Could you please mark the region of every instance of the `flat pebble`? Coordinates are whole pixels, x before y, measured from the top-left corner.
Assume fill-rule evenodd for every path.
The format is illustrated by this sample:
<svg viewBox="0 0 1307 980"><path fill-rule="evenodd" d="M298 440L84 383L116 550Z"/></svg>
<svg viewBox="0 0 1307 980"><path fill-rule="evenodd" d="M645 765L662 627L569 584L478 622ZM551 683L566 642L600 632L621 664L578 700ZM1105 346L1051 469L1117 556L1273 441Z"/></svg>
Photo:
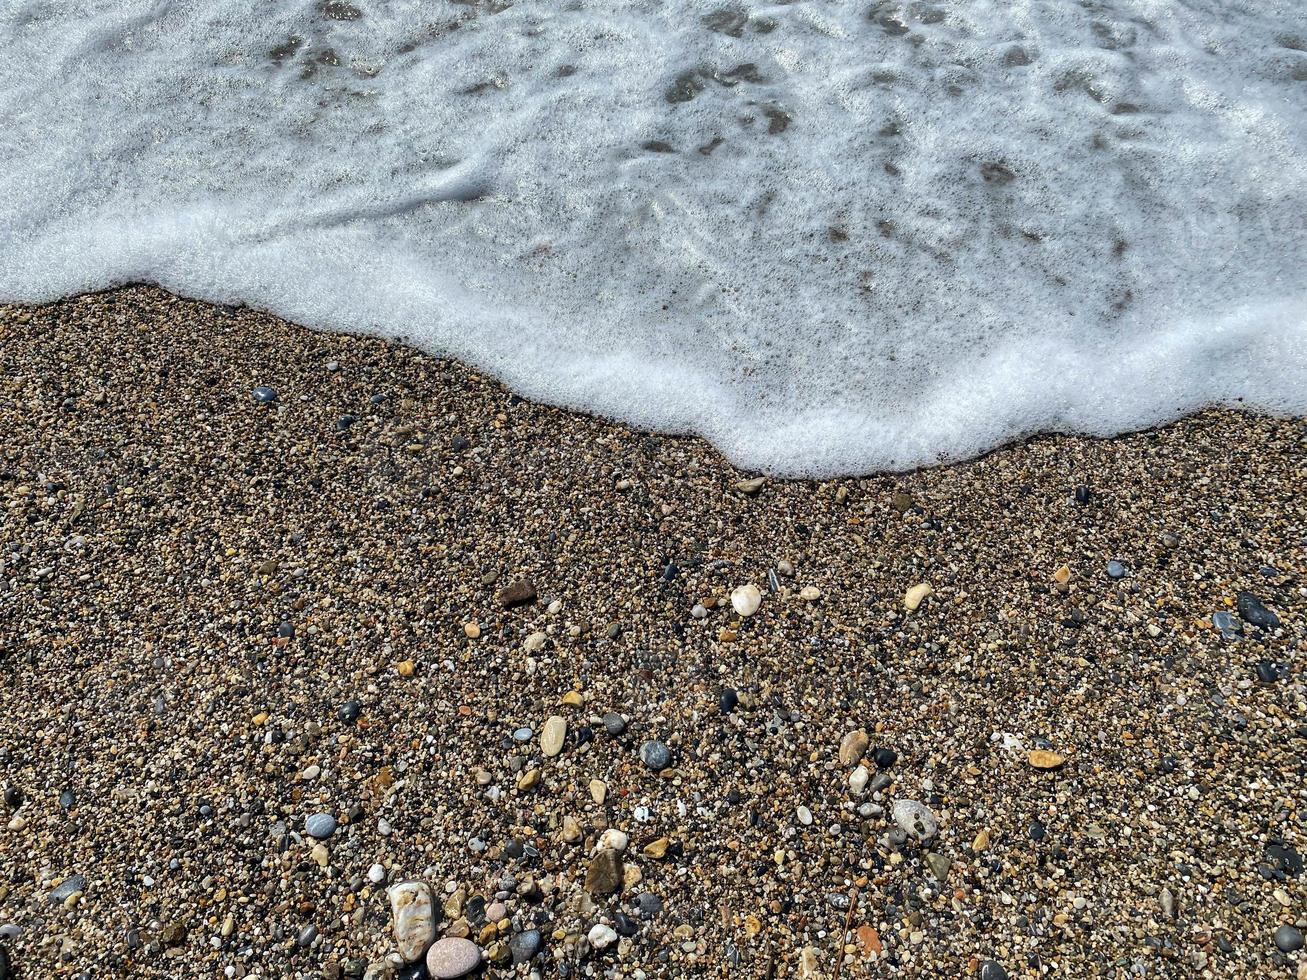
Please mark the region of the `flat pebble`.
<svg viewBox="0 0 1307 980"><path fill-rule="evenodd" d="M320 840L330 838L335 832L338 825L336 818L332 814L325 812L318 812L307 817L305 821L305 831L311 836Z"/></svg>
<svg viewBox="0 0 1307 980"><path fill-rule="evenodd" d="M453 980L466 975L477 969L481 962L481 953L479 947L468 939L456 937L446 937L435 942L426 953L427 970L435 980Z"/></svg>

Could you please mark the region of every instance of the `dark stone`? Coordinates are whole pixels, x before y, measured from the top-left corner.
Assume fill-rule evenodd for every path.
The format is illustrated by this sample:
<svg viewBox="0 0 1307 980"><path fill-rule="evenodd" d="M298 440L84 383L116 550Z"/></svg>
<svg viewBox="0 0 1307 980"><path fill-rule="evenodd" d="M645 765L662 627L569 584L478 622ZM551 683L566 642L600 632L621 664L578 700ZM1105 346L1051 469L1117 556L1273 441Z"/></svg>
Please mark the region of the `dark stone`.
<svg viewBox="0 0 1307 980"><path fill-rule="evenodd" d="M663 901L658 895L646 891L637 895L634 901L636 906L643 918L650 919L659 914L663 909Z"/></svg>
<svg viewBox="0 0 1307 980"><path fill-rule="evenodd" d="M298 934L297 939L297 944L304 949L310 946L318 936L318 930L315 925L310 924L303 927Z"/></svg>
<svg viewBox="0 0 1307 980"><path fill-rule="evenodd" d="M12 809L16 809L20 807L24 801L24 796L20 789L12 785L7 787L4 792L4 799L6 804Z"/></svg>
<svg viewBox="0 0 1307 980"><path fill-rule="evenodd" d="M293 624L287 622L283 622L278 626L277 636L283 638L292 638L295 636L295 632Z"/></svg>
<svg viewBox="0 0 1307 980"><path fill-rule="evenodd" d="M12 974L10 958L7 952L4 948L0 947L0 980L11 980Z"/></svg>
<svg viewBox="0 0 1307 980"><path fill-rule="evenodd" d="M338 419L335 425L336 431L341 432L345 431L358 421L356 416L347 414Z"/></svg>
<svg viewBox="0 0 1307 980"><path fill-rule="evenodd" d="M614 912L614 929L620 936L630 937L635 935L639 929L639 924L621 911Z"/></svg>
<svg viewBox="0 0 1307 980"><path fill-rule="evenodd" d="M1004 967L998 963L992 960L983 960L977 974L978 980L1008 980L1008 974Z"/></svg>
<svg viewBox="0 0 1307 980"><path fill-rule="evenodd" d="M1303 948L1304 942L1303 932L1291 925L1285 923L1277 929L1274 935L1274 941L1277 948L1284 953L1291 953Z"/></svg>
<svg viewBox="0 0 1307 980"><path fill-rule="evenodd" d="M738 695L734 688L724 687L719 695L719 709L722 714L727 715L731 714L738 706L739 702Z"/></svg>
<svg viewBox="0 0 1307 980"><path fill-rule="evenodd" d="M880 747L875 750L873 754L873 759L878 768L885 769L894 765L898 759L897 753L893 750L887 747Z"/></svg>
<svg viewBox="0 0 1307 980"><path fill-rule="evenodd" d="M538 954L542 945L542 933L537 929L530 929L513 935L509 941L509 947L514 965L527 962Z"/></svg>
<svg viewBox="0 0 1307 980"><path fill-rule="evenodd" d="M1077 504L1086 505L1089 503L1091 496L1090 488L1083 484L1076 487L1074 494L1074 498ZM982 980L988 980L988 978L982 978ZM1004 978L1007 975L1003 974Z"/></svg>
<svg viewBox="0 0 1307 980"><path fill-rule="evenodd" d="M465 437L461 435L455 435L451 441L451 447L456 451L460 452L466 450L470 445L470 441Z"/></svg>
<svg viewBox="0 0 1307 980"><path fill-rule="evenodd" d="M276 401L278 397L277 393L273 388L265 386L260 386L252 390L251 397L257 402L261 404L269 404Z"/></svg>
<svg viewBox="0 0 1307 980"><path fill-rule="evenodd" d="M1264 660L1259 662L1255 666L1255 673L1259 682L1266 684L1272 684L1277 682L1280 678L1280 674L1278 669L1274 663Z"/></svg>
<svg viewBox="0 0 1307 980"><path fill-rule="evenodd" d="M523 842L517 838L509 842L504 849L504 853L511 859L519 859L525 854L525 846Z"/></svg>
<svg viewBox="0 0 1307 980"><path fill-rule="evenodd" d="M1251 593L1246 591L1239 593L1237 600L1237 608L1240 615L1244 620L1254 626L1265 628L1273 628L1279 625L1280 621L1277 615L1262 604L1260 600Z"/></svg>
<svg viewBox="0 0 1307 980"><path fill-rule="evenodd" d="M59 795L59 804L65 811L69 810L76 804L76 796L70 789L66 789Z"/></svg>
<svg viewBox="0 0 1307 980"><path fill-rule="evenodd" d="M1277 869L1290 876L1296 876L1302 872L1304 866L1302 856L1293 848L1278 842L1273 842L1266 847L1266 857Z"/></svg>
<svg viewBox="0 0 1307 980"><path fill-rule="evenodd" d="M663 581L671 582L676 577L679 572L678 567L673 563L668 563L664 568L661 577Z"/></svg>
<svg viewBox="0 0 1307 980"><path fill-rule="evenodd" d="M483 924L486 905L486 901L485 897L477 895L469 899L464 910L464 914L468 921L474 924L479 925Z"/></svg>
<svg viewBox="0 0 1307 980"><path fill-rule="evenodd" d="M1040 821L1036 820L1031 823L1028 833L1032 840L1041 840L1046 836L1046 831L1043 825Z"/></svg>
<svg viewBox="0 0 1307 980"><path fill-rule="evenodd" d="M1234 946L1226 936L1222 934L1218 934L1216 938L1216 944L1221 953L1228 955L1234 951Z"/></svg>
<svg viewBox="0 0 1307 980"><path fill-rule="evenodd" d="M537 595L533 582L527 578L523 578L501 589L496 595L496 600L502 607L507 608L535 602Z"/></svg>
<svg viewBox="0 0 1307 980"><path fill-rule="evenodd" d="M361 711L361 705L359 701L351 699L342 704L338 709L335 716L342 722L349 724L354 722L360 717Z"/></svg>
<svg viewBox="0 0 1307 980"><path fill-rule="evenodd" d="M603 716L603 725L610 736L617 737L621 735L625 732L627 725L625 720L620 714L614 713L609 713Z"/></svg>

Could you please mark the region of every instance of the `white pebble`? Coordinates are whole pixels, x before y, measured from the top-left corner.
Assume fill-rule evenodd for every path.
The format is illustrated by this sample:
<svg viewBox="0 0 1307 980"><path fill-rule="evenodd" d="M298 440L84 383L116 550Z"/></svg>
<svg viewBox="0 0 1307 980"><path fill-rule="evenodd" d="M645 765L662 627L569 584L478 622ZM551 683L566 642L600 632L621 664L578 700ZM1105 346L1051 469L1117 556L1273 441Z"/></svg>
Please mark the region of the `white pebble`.
<svg viewBox="0 0 1307 980"><path fill-rule="evenodd" d="M737 588L731 593L731 604L736 613L742 617L748 617L757 612L761 602L761 593L757 586L752 584L748 584Z"/></svg>

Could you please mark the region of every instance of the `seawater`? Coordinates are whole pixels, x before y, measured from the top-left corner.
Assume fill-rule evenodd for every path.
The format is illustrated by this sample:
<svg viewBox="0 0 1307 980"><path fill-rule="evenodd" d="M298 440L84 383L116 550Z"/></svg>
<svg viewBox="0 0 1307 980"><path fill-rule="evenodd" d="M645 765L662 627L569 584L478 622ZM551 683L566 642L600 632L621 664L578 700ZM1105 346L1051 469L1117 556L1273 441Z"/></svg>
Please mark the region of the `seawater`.
<svg viewBox="0 0 1307 980"><path fill-rule="evenodd" d="M315 327L402 336L495 373L523 394L664 430L700 432L739 464L783 474L817 475L900 468L970 455L1038 429L1112 433L1169 419L1207 403L1239 403L1285 414L1307 412L1307 5L1298 0L973 0L756 3L686 0L232 2L228 0L9 0L0 9L0 299L33 301L140 279L208 300L255 305Z"/></svg>

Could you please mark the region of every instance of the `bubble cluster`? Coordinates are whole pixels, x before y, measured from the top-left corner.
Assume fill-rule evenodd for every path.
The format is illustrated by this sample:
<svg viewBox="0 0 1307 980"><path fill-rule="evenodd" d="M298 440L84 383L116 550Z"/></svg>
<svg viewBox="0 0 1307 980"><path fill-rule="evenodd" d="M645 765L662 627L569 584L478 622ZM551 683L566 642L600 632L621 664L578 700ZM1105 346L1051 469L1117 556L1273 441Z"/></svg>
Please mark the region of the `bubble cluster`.
<svg viewBox="0 0 1307 980"><path fill-rule="evenodd" d="M1307 9L1295 0L1063 0L750 4L688 0L594 0L546 5L490 0L414 4L343 0L284 3L21 0L0 12L0 109L8 123L0 170L0 299L39 300L139 279L214 301L249 303L317 327L399 335L494 372L524 394L666 430L700 432L739 464L791 475L901 468L966 456L1035 430L1122 431L1171 418L1205 404L1239 401L1277 412L1307 412Z"/></svg>

